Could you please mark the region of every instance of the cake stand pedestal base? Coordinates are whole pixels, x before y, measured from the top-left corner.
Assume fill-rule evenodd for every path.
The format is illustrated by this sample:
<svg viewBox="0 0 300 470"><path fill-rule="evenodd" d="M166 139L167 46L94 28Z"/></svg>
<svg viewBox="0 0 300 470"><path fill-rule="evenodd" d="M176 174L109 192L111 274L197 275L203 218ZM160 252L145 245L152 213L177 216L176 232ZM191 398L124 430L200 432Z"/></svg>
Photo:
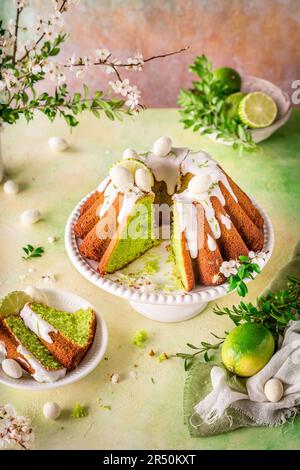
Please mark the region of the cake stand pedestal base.
<svg viewBox="0 0 300 470"><path fill-rule="evenodd" d="M205 309L208 303L206 302L189 305L167 305L149 304L132 301L129 301L130 305L138 312L144 316L150 319L155 321L167 323L178 322L184 321L192 318L196 316Z"/></svg>

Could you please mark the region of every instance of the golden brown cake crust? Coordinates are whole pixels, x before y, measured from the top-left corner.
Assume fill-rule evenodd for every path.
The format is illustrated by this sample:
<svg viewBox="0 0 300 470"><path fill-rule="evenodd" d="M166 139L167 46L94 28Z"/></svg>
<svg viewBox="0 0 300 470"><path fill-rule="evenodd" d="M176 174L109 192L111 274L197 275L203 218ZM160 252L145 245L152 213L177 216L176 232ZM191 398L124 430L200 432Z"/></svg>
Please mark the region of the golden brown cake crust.
<svg viewBox="0 0 300 470"><path fill-rule="evenodd" d="M71 370L78 366L78 365L84 357L91 346L93 342L95 334L97 322L95 312L93 312L93 316L92 321L90 327L90 331L89 338L87 343L83 348L73 343L70 339L65 337L62 333L58 332L50 332L49 335L53 342L49 343L41 338L39 338L42 343L63 366L69 370Z"/></svg>
<svg viewBox="0 0 300 470"><path fill-rule="evenodd" d="M4 343L7 353L7 358L12 359L18 362L23 369L32 375L35 372L27 361L25 357L17 351L17 347L19 346L19 342L17 341L15 337L2 321L0 321L0 340Z"/></svg>
<svg viewBox="0 0 300 470"><path fill-rule="evenodd" d="M97 191L95 191L87 200L81 207L80 210L80 216L88 209L93 205L95 201L100 200L102 194Z"/></svg>
<svg viewBox="0 0 300 470"><path fill-rule="evenodd" d="M78 220L74 226L74 231L76 236L80 238L84 238L91 229L96 225L99 220L99 211L104 200L104 196L102 192L100 197L96 199L88 209L80 216Z"/></svg>
<svg viewBox="0 0 300 470"><path fill-rule="evenodd" d="M200 203L196 203L197 211L197 221L200 228L198 235L198 243L199 249L197 257L197 266L199 278L199 282L204 285L218 285L224 282L225 280L224 276L219 272L223 259L217 244L215 251L210 251L208 244L208 235L213 238L213 235L208 223L204 215L204 210Z"/></svg>
<svg viewBox="0 0 300 470"><path fill-rule="evenodd" d="M185 234L182 231L181 236L181 242L180 240L181 246L182 256L184 265L186 280L187 284L183 287L188 291L192 290L195 286L195 280L193 264L190 254L190 253L187 247L187 242Z"/></svg>

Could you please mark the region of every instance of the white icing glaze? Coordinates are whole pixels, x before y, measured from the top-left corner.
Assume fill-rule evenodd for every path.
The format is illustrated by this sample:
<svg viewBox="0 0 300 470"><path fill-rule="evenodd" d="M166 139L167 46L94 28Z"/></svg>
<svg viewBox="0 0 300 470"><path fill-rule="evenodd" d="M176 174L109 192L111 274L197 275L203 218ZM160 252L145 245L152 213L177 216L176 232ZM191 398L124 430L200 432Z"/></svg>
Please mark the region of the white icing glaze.
<svg viewBox="0 0 300 470"><path fill-rule="evenodd" d="M97 191L100 193L104 192L104 191L108 185L110 181L110 177L108 176L104 178L100 183L97 188Z"/></svg>
<svg viewBox="0 0 300 470"><path fill-rule="evenodd" d="M120 192L119 189L114 186L112 182L110 183L109 183L104 192L104 201L100 208L99 215L102 218L109 208L114 202L119 192Z"/></svg>
<svg viewBox="0 0 300 470"><path fill-rule="evenodd" d="M126 192L123 199L122 206L119 213L118 218L118 223L120 224L125 218L125 217L129 215L133 209L137 200L143 195L142 191L138 188L135 185L131 190Z"/></svg>
<svg viewBox="0 0 300 470"><path fill-rule="evenodd" d="M208 233L207 238L207 243L209 250L213 252L214 251L216 250L217 246L216 242Z"/></svg>
<svg viewBox="0 0 300 470"><path fill-rule="evenodd" d="M54 343L49 333L54 332L56 333L57 331L53 326L43 319L36 313L31 309L29 304L26 304L21 311L20 315L24 322L27 327L32 331L39 337L49 343Z"/></svg>
<svg viewBox="0 0 300 470"><path fill-rule="evenodd" d="M192 258L196 258L198 253L198 245L197 222L197 210L196 206L192 203L188 197L188 194L186 194L187 198L185 198L182 192L182 196L175 199L175 209L177 210L179 218L180 231L184 232L190 253Z"/></svg>
<svg viewBox="0 0 300 470"><path fill-rule="evenodd" d="M66 373L66 369L62 368L57 370L49 370L45 369L37 359L33 357L33 355L25 348L21 344L17 348L17 352L24 356L25 360L24 361L22 357L18 358L23 362L29 364L34 371L32 375L34 379L38 382L54 382L64 377Z"/></svg>
<svg viewBox="0 0 300 470"><path fill-rule="evenodd" d="M145 161L146 165L150 168L153 173L155 180L159 182L164 181L166 185L168 194L173 195L176 189L180 189L181 179L181 175L180 168L181 164L186 156L188 152L188 148L172 148L172 150L166 158L157 157L154 153L150 152L147 156Z"/></svg>
<svg viewBox="0 0 300 470"><path fill-rule="evenodd" d="M0 365L5 358L6 360L7 355L7 351L5 345L6 344L2 341L0 341Z"/></svg>
<svg viewBox="0 0 300 470"><path fill-rule="evenodd" d="M45 293L41 290L33 286L28 286L25 288L25 292L31 297L33 301L47 305L48 301L48 299Z"/></svg>
<svg viewBox="0 0 300 470"><path fill-rule="evenodd" d="M221 217L221 221L224 226L225 224L226 229L229 230L231 229L231 221L229 215L223 215L222 213Z"/></svg>

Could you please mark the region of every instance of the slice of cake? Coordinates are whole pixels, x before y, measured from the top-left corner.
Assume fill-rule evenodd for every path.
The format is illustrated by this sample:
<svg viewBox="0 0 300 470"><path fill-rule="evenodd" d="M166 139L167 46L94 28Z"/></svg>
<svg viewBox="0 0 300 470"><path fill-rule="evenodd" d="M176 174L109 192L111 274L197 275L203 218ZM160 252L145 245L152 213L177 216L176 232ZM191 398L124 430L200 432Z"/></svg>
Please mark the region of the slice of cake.
<svg viewBox="0 0 300 470"><path fill-rule="evenodd" d="M35 333L30 330L19 316L8 316L0 322L0 340L4 343L7 353L7 358L13 359L19 362L22 367L38 382L54 382L64 377L66 373L66 369L51 353L41 342Z"/></svg>
<svg viewBox="0 0 300 470"><path fill-rule="evenodd" d="M63 366L70 370L76 367L86 354L92 343L94 338L96 326L96 316L94 312L91 308L81 309L73 313L58 310L36 302L32 302L26 304L21 311L20 315L27 327L38 336L41 342L57 359Z"/></svg>

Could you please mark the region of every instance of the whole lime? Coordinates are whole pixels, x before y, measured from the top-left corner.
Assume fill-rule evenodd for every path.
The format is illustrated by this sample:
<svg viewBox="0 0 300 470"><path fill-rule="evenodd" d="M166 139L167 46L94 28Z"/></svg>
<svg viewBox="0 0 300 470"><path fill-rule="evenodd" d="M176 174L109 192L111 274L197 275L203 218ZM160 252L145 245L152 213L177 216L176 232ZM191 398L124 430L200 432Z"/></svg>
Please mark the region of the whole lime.
<svg viewBox="0 0 300 470"><path fill-rule="evenodd" d="M240 91L241 85L241 78L238 72L231 68L227 67L222 67L215 69L213 72L214 77L223 84L227 86L227 90L228 94L234 93L238 91Z"/></svg>
<svg viewBox="0 0 300 470"><path fill-rule="evenodd" d="M223 363L228 370L234 374L243 377L249 377L254 375L266 365L274 353L275 343L273 336L267 328L261 324L255 323L245 323L234 328L227 336L222 346L221 354Z"/></svg>
<svg viewBox="0 0 300 470"><path fill-rule="evenodd" d="M240 92L236 92L226 97L226 98L224 102L224 110L225 114L228 119L234 119L238 117L239 117L239 105L241 101L245 95L245 93Z"/></svg>

